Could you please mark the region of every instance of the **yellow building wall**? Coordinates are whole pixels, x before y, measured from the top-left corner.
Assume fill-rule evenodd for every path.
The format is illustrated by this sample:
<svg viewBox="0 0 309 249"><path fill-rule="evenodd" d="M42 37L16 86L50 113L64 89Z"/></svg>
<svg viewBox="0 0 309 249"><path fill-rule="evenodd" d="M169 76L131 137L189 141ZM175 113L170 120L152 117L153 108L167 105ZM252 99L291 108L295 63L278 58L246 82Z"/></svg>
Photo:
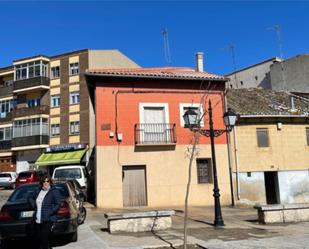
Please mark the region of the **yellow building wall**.
<svg viewBox="0 0 309 249"><path fill-rule="evenodd" d="M69 112L71 113L75 113L80 111L80 105L78 104L73 104L75 105L70 105L69 108Z"/></svg>
<svg viewBox="0 0 309 249"><path fill-rule="evenodd" d="M69 83L75 83L80 81L80 79L79 75L73 75L75 76L70 76L69 79Z"/></svg>
<svg viewBox="0 0 309 249"><path fill-rule="evenodd" d="M60 79L53 79L51 80L50 81L50 85L51 87L56 86L60 86Z"/></svg>
<svg viewBox="0 0 309 249"><path fill-rule="evenodd" d="M60 108L58 107L56 108L51 108L50 111L50 115L60 115Z"/></svg>
<svg viewBox="0 0 309 249"><path fill-rule="evenodd" d="M56 145L60 144L60 137L51 137L50 140L50 145Z"/></svg>
<svg viewBox="0 0 309 249"><path fill-rule="evenodd" d="M123 207L122 186L122 166L127 166L146 165L146 189L147 193L148 207L156 207L177 206L184 205L185 191L188 178L188 172L189 158L187 155L188 146L180 145L176 145L175 150L165 150L161 149L156 151L134 152L134 146L98 146L96 159L97 169L96 175L97 201L97 206L103 208L119 208ZM230 193L230 187L227 156L227 145L216 145L216 150L217 168L222 205L229 205L231 200ZM213 183L205 184L197 184L197 172L196 159L192 166L192 177L189 201L189 205L213 205ZM199 145L199 154L198 158L211 158L211 151L209 145Z"/></svg>
<svg viewBox="0 0 309 249"><path fill-rule="evenodd" d="M260 171L294 170L298 169L308 169L309 165L308 163L309 149L306 138L306 129L309 125L297 124L283 124L279 130L277 124L266 124L264 125L241 125L236 127L237 141L238 151L237 149L238 159L238 165L239 171L245 172ZM257 135L256 128L268 128L269 142L269 147L259 148L257 142ZM231 140L233 164L235 171L235 161L233 137L231 133Z"/></svg>
<svg viewBox="0 0 309 249"><path fill-rule="evenodd" d="M79 143L80 141L80 136L78 135L70 135L69 139L69 143Z"/></svg>

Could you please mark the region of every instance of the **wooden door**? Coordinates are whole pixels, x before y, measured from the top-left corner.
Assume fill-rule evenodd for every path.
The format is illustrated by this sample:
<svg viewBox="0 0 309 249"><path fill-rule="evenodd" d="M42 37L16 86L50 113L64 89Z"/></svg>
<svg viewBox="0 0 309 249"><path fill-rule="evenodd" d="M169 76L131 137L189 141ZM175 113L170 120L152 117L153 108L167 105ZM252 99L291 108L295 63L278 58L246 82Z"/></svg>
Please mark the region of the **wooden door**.
<svg viewBox="0 0 309 249"><path fill-rule="evenodd" d="M123 184L123 206L126 207L130 207L147 206L146 176L145 171L145 166L124 166L123 169L123 180L122 178Z"/></svg>

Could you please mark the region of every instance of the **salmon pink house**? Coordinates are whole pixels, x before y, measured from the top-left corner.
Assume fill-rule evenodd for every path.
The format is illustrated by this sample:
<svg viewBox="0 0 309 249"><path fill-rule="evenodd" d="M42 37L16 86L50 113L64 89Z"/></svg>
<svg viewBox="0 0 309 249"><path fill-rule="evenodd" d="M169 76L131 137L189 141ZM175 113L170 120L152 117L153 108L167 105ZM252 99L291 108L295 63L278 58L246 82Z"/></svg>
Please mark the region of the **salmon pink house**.
<svg viewBox="0 0 309 249"><path fill-rule="evenodd" d="M183 205L188 177L189 153L193 139L193 133L184 126L183 114L190 108L202 113L208 110L208 101L212 100L214 129L224 129L223 115L225 110L224 106L225 78L223 77L190 68L162 67L163 68L91 69L86 73L90 94L95 116L95 128L96 154L95 158L96 168L96 206L103 208L117 208L137 206L159 207ZM202 136L199 141L198 152L193 162L191 188L189 200L189 205L213 205L213 181L212 176L210 139ZM215 138L217 168L222 204L230 204L230 187L227 154L227 147L225 135ZM207 130L208 124L208 115L204 115L201 125Z"/></svg>

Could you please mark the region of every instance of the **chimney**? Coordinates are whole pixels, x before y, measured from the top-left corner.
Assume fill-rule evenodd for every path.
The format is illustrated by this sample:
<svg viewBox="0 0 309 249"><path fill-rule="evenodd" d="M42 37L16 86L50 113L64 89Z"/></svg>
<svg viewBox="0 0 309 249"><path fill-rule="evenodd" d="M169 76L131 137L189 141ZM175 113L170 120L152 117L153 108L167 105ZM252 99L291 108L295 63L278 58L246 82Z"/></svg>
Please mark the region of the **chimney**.
<svg viewBox="0 0 309 249"><path fill-rule="evenodd" d="M203 52L197 52L196 55L196 71L198 72L202 72L204 71L203 58Z"/></svg>

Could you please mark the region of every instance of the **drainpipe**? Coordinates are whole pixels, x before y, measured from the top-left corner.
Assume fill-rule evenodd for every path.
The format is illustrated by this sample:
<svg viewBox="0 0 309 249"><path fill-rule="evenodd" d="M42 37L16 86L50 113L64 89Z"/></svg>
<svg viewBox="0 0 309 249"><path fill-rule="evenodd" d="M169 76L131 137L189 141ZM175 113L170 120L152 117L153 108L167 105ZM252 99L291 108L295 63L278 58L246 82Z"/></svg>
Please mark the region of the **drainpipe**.
<svg viewBox="0 0 309 249"><path fill-rule="evenodd" d="M228 158L229 170L230 185L231 195L231 204L233 207L235 206L234 195L233 179L233 175L232 164L231 157L230 140L230 131L226 131L227 147ZM228 111L228 107L226 93L225 95L224 100L225 107L225 111Z"/></svg>
<svg viewBox="0 0 309 249"><path fill-rule="evenodd" d="M235 163L236 172L236 176L237 192L237 200L240 200L240 190L239 177L238 160L238 155L237 138L237 126L234 126L233 130L234 146Z"/></svg>

